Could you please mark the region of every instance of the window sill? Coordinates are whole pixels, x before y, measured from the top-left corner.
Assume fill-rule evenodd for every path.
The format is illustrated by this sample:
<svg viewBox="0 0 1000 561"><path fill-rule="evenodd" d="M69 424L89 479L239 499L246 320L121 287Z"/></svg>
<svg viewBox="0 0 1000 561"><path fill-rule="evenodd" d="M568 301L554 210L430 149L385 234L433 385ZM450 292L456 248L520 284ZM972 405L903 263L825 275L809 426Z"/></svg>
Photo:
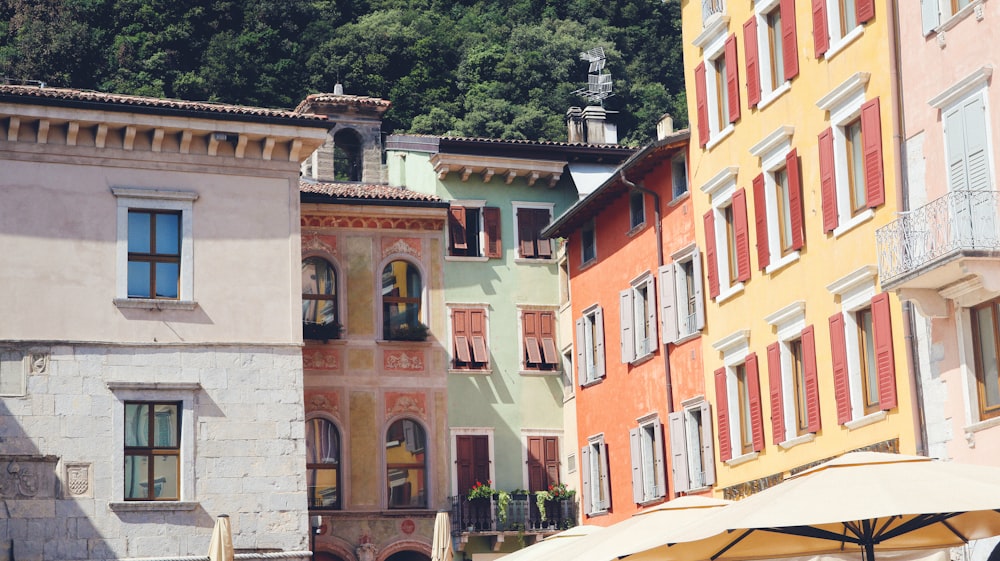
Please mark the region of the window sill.
<svg viewBox="0 0 1000 561"><path fill-rule="evenodd" d="M107 505L111 511L118 512L139 512L162 511L192 511L200 507L200 503L193 501L122 501L120 502L111 502Z"/></svg>
<svg viewBox="0 0 1000 561"><path fill-rule="evenodd" d="M609 514L609 510L605 509L603 510L596 511L588 513L587 512L587 516L591 518L595 517L604 516Z"/></svg>
<svg viewBox="0 0 1000 561"><path fill-rule="evenodd" d="M595 265L598 261L596 257L595 257L587 261L583 262L582 262L578 269L580 271L586 270L587 269Z"/></svg>
<svg viewBox="0 0 1000 561"><path fill-rule="evenodd" d="M429 347L433 343L429 340L418 341L402 340L391 340L379 339L374 342L379 346L408 346ZM430 337L428 334L428 340Z"/></svg>
<svg viewBox="0 0 1000 561"><path fill-rule="evenodd" d="M528 370L522 369L518 373L522 376L535 377L562 376L561 370Z"/></svg>
<svg viewBox="0 0 1000 561"><path fill-rule="evenodd" d="M317 347L326 345L343 346L347 344L347 341L342 336L335 339L330 339L325 341L321 339L303 339L304 347Z"/></svg>
<svg viewBox="0 0 1000 561"><path fill-rule="evenodd" d="M743 292L744 286L743 282L740 282L730 287L727 290L719 294L716 298L716 304L721 304L727 300Z"/></svg>
<svg viewBox="0 0 1000 561"><path fill-rule="evenodd" d="M447 370L447 374L464 375L492 375L493 371L492 369L456 369L452 368Z"/></svg>
<svg viewBox="0 0 1000 561"><path fill-rule="evenodd" d="M633 237L640 233L640 232L646 228L647 224L644 220L643 222L631 228L626 234L629 237Z"/></svg>
<svg viewBox="0 0 1000 561"><path fill-rule="evenodd" d="M514 259L514 263L519 264L545 265L549 265L554 264L557 262L555 258L531 258L517 257Z"/></svg>
<svg viewBox="0 0 1000 561"><path fill-rule="evenodd" d="M653 359L654 355L655 355L655 351L646 354L633 360L629 364L634 367L641 365Z"/></svg>
<svg viewBox="0 0 1000 561"><path fill-rule="evenodd" d="M687 489L683 492L689 495L696 493L700 493L712 489L712 485L700 485L702 486Z"/></svg>
<svg viewBox="0 0 1000 561"><path fill-rule="evenodd" d="M1000 417L994 417L989 419L983 420L964 427L964 431L969 434L989 429L1000 425Z"/></svg>
<svg viewBox="0 0 1000 561"><path fill-rule="evenodd" d="M768 265L765 269L765 274L772 274L790 265L798 260L800 255L799 251L795 250L787 254L776 261Z"/></svg>
<svg viewBox="0 0 1000 561"><path fill-rule="evenodd" d="M694 331L694 332L682 335L676 340L672 342L676 347L680 345L696 338L701 335L701 331Z"/></svg>
<svg viewBox="0 0 1000 561"><path fill-rule="evenodd" d="M642 507L647 507L653 505L659 504L665 502L666 498L663 494L658 496L652 497L644 499L640 502L636 503Z"/></svg>
<svg viewBox="0 0 1000 561"><path fill-rule="evenodd" d="M145 298L116 298L112 301L116 307L121 308L159 310L194 310L197 306L197 302L189 300L148 299Z"/></svg>
<svg viewBox="0 0 1000 561"><path fill-rule="evenodd" d="M477 257L473 256L456 256L446 255L445 258L446 261L461 262L485 262L489 261L490 257L480 256Z"/></svg>
<svg viewBox="0 0 1000 561"><path fill-rule="evenodd" d="M761 111L781 97L786 92L790 90L790 81L786 80L784 83L773 90L766 95L761 95L761 100L757 105L757 110Z"/></svg>
<svg viewBox="0 0 1000 561"><path fill-rule="evenodd" d="M985 0L974 0L968 5L961 9L946 20L933 30L934 34L948 31L954 27L960 22L968 17L971 13L976 12L978 21L982 19L982 10L981 6Z"/></svg>
<svg viewBox="0 0 1000 561"><path fill-rule="evenodd" d="M731 459L724 462L728 467L735 467L749 462L755 460L759 457L759 452L754 451L750 453L739 456Z"/></svg>
<svg viewBox="0 0 1000 561"><path fill-rule="evenodd" d="M854 420L844 423L844 426L849 430L855 430L881 421L887 417L887 413L884 411L879 411Z"/></svg>
<svg viewBox="0 0 1000 561"><path fill-rule="evenodd" d="M676 206L688 199L690 195L690 191L686 190L684 192L677 195L672 198L667 204L668 207Z"/></svg>
<svg viewBox="0 0 1000 561"><path fill-rule="evenodd" d="M838 238L862 224L873 218L875 211L869 208L853 217L844 224L840 225L832 231L834 238Z"/></svg>
<svg viewBox="0 0 1000 561"><path fill-rule="evenodd" d="M830 47L823 56L828 62L837 54L842 51L861 36L864 30L864 26L860 24L845 35L835 44L831 44Z"/></svg>
<svg viewBox="0 0 1000 561"><path fill-rule="evenodd" d="M604 377L603 376L592 380L590 380L580 384L580 388L585 388L589 387L594 386L601 383L603 381Z"/></svg>
<svg viewBox="0 0 1000 561"><path fill-rule="evenodd" d="M706 144L705 149L709 151L724 140L733 133L735 128L733 124L731 123L720 131L712 135L708 143Z"/></svg>
<svg viewBox="0 0 1000 561"><path fill-rule="evenodd" d="M783 442L779 443L779 445L782 449L787 450L796 446L810 442L814 441L816 436L815 433L809 433L787 440Z"/></svg>

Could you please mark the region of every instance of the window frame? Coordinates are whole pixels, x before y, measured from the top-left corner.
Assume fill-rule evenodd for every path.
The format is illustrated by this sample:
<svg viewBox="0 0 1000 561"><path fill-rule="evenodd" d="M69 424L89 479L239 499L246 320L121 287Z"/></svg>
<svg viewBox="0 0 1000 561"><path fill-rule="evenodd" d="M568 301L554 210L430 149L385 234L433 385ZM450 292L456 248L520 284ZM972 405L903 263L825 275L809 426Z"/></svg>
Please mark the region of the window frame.
<svg viewBox="0 0 1000 561"><path fill-rule="evenodd" d="M458 452L458 438L470 436L473 437L486 437L489 457L488 468L489 475L487 479L490 481L496 481L495 466L495 456L494 435L495 429L491 427L452 427L450 430L450 438L451 458L456 459L451 464L451 488L454 489L456 494L461 492L459 479Z"/></svg>
<svg viewBox="0 0 1000 561"><path fill-rule="evenodd" d="M672 201L675 201L687 195L690 189L688 175L688 161L686 150L680 152L671 158L671 173Z"/></svg>
<svg viewBox="0 0 1000 561"><path fill-rule="evenodd" d="M758 354L749 351L749 331L740 330L712 344L713 348L723 353L723 366L714 371L716 398L716 413L720 459L728 465L733 466L755 459L764 448L763 419ZM741 404L740 369L743 373L742 379L746 399ZM745 444L744 431L751 440ZM741 423L741 414L746 421L746 425ZM745 407L745 411L741 412L741 406Z"/></svg>
<svg viewBox="0 0 1000 561"><path fill-rule="evenodd" d="M194 203L199 197L198 193L190 191L122 187L113 187L111 191L116 200L116 280L114 304L120 308L173 309L191 310L196 307L193 290L193 266L194 262L193 247L193 215ZM129 210L171 213L180 213L180 244L178 290L177 299L159 298L139 298L129 297L128 291L129 237Z"/></svg>
<svg viewBox="0 0 1000 561"><path fill-rule="evenodd" d="M712 148L734 131L734 124L740 117L738 63L735 34L726 35L727 26L721 26L713 36L701 43L703 58L695 69L697 111L700 146L706 149Z"/></svg>
<svg viewBox="0 0 1000 561"><path fill-rule="evenodd" d="M557 342L558 331L557 320L557 310L551 307L543 306L519 306L518 311L518 329L519 337L518 342L520 375L559 375L561 371L561 356ZM536 345L531 345L528 340L531 336L526 330L527 324L525 315L537 314L537 327L538 331ZM543 320L548 315L551 332L551 336L545 338ZM531 360L534 351L541 360L537 362ZM547 346L546 340L551 341ZM553 360L546 360L548 356ZM537 364L542 366L531 366Z"/></svg>
<svg viewBox="0 0 1000 561"><path fill-rule="evenodd" d="M663 425L655 413L637 419L637 426L629 429L632 475L633 501L637 504L643 505L664 499L666 495L666 480L664 450Z"/></svg>
<svg viewBox="0 0 1000 561"><path fill-rule="evenodd" d="M959 335L959 345L964 349L960 356L965 370L968 374L963 381L968 395L966 417L966 431L970 432L981 427L992 426L1000 422L1000 404L991 408L986 406L985 386L981 344L976 311L989 307L992 316L994 353L998 356L994 360L1000 359L1000 332L997 325L1000 320L1000 299L991 293L985 300L975 302L957 301L956 317Z"/></svg>
<svg viewBox="0 0 1000 561"><path fill-rule="evenodd" d="M344 487L342 483L344 479L344 467L348 464L344 460L344 454L345 450L343 432L336 421L325 415L312 413L307 415L305 420L306 430L306 477L308 501L308 510L313 511L343 510ZM310 423L317 422L327 423L336 432L338 449L334 468L326 467L332 462L309 462ZM332 504L318 506L313 504L312 494L308 489L309 476L311 470L335 470L336 499Z"/></svg>
<svg viewBox="0 0 1000 561"><path fill-rule="evenodd" d="M704 291L702 276L701 253L696 244L691 244L671 255L672 262L659 268L660 306L660 313L662 344L678 344L700 333L705 326ZM693 312L688 312L693 306Z"/></svg>
<svg viewBox="0 0 1000 561"><path fill-rule="evenodd" d="M707 252L709 269L710 295L720 303L741 292L750 276L748 235L749 236L746 212L745 189L735 189L735 181L731 187L711 199L712 208L705 215L706 240L710 245ZM717 259L712 259L713 253ZM713 287L713 276L715 283ZM735 267L735 271L730 270Z"/></svg>
<svg viewBox="0 0 1000 561"><path fill-rule="evenodd" d="M512 201L514 230L516 237L516 252L515 263L548 263L555 262L557 256L553 248L551 239L540 237L541 231L553 220L555 203L536 202ZM532 255L526 256L522 252L526 240L522 240L522 235L529 226L534 227L537 218L531 219L532 224L522 226L520 213L523 209L536 216L540 216L539 211L547 211L549 220L544 224L540 224L529 243L533 244Z"/></svg>
<svg viewBox="0 0 1000 561"><path fill-rule="evenodd" d="M475 304L453 303L447 304L450 340L449 364L448 369L449 373L492 373L492 365L490 349L489 311L490 307L486 304ZM458 348L459 344L458 340L460 336L456 327L455 312L464 312L469 314L469 334L475 333L471 325L472 321L471 314L476 313L482 314L482 351L485 361L470 360L468 365L459 365L461 354ZM475 340L466 340L467 348L470 359L476 358ZM473 366L477 364L481 366Z"/></svg>
<svg viewBox="0 0 1000 561"><path fill-rule="evenodd" d="M629 191L629 215L630 219L629 224L629 233L635 232L643 228L646 224L645 199L645 195L640 191L633 189Z"/></svg>
<svg viewBox="0 0 1000 561"><path fill-rule="evenodd" d="M329 300L333 302L334 312L334 323L339 324L342 332L345 327L342 318L343 281L339 266L337 262L329 256L322 253L309 252L303 255L302 262L304 264L309 260L316 259L325 262L333 272L334 278L334 295L330 297L318 298L317 295L302 293L303 307L303 315L305 312L305 304L306 300L321 301ZM304 316L302 320L304 326L306 323ZM316 339L324 339L321 337L316 337Z"/></svg>
<svg viewBox="0 0 1000 561"><path fill-rule="evenodd" d="M584 514L589 517L600 516L608 513L611 507L611 502L608 467L607 448L603 433L588 437L586 445L581 449L581 478Z"/></svg>
<svg viewBox="0 0 1000 561"><path fill-rule="evenodd" d="M487 206L485 200L461 200L457 199L450 202L447 233L445 259L451 261L470 261L481 262L502 257L500 233L500 208ZM478 226L475 232L471 237L475 242L477 255L463 255L463 248L457 247L457 235L456 228L461 227L467 245L470 239L470 232L466 227L469 215L472 211L476 212L478 217Z"/></svg>
<svg viewBox="0 0 1000 561"><path fill-rule="evenodd" d="M580 318L576 320L577 351L576 355L578 382L582 388L600 382L606 375L605 337L603 315L603 308L598 304L594 304L583 311ZM592 340L588 342L587 333L591 333Z"/></svg>
<svg viewBox="0 0 1000 561"><path fill-rule="evenodd" d="M791 138L794 128L789 125L782 125L751 148L751 153L761 159L762 172L752 181L758 266L766 274L771 274L797 261L805 244L802 178L797 150L791 147ZM784 241L783 223L787 219L790 239L787 247L783 247ZM783 171L787 180L784 190L780 189L779 176ZM782 196L788 198L786 204Z"/></svg>
<svg viewBox="0 0 1000 561"><path fill-rule="evenodd" d="M821 427L820 406L816 352L815 327L805 323L805 300L792 303L765 317L765 321L777 332L777 340L767 347L767 368L770 399L773 442L785 449L813 440ZM800 354L797 371L795 351L795 345L799 346Z"/></svg>
<svg viewBox="0 0 1000 561"><path fill-rule="evenodd" d="M988 125L991 117L989 109L987 84L983 83L971 92L940 107L940 114L945 156L945 175L949 191L986 189L992 190L995 183L993 167L994 157L991 129ZM983 129L982 145L980 149L984 155L984 165L981 171L985 178L984 184L973 185L970 178L976 173L970 169L969 161L975 156L976 151L970 151L967 109L973 102L980 105L982 114L978 119L973 114L973 121L980 121L987 124ZM951 168L956 164L952 162L956 141L955 136L962 136L962 185L957 185ZM960 115L960 130L956 132L953 126L957 123L949 118L954 114Z"/></svg>
<svg viewBox="0 0 1000 561"><path fill-rule="evenodd" d="M431 504L430 473L432 468L430 460L428 432L426 425L416 417L402 416L388 419L383 432L383 442L385 488L385 509L390 510L427 510ZM389 433L396 423L408 421L420 429L423 433L423 462L419 467L423 472L423 482L424 496L422 505L407 505L393 506L389 469L415 469L419 465L415 462L410 463L402 462L389 462L388 453ZM405 423L401 428L405 439L406 427ZM410 454L415 454L420 450L413 450Z"/></svg>
<svg viewBox="0 0 1000 561"><path fill-rule="evenodd" d="M671 465L675 492L693 492L709 488L715 484L715 466L714 439L712 433L712 425L711 404L700 395L682 403L682 409L668 414L668 422L671 451Z"/></svg>
<svg viewBox="0 0 1000 561"><path fill-rule="evenodd" d="M794 0L759 0L755 2L753 14L743 26L744 31L745 69L747 76L748 106L762 110L790 89L791 81L799 74L797 30ZM777 30L773 25L777 14Z"/></svg>
<svg viewBox="0 0 1000 561"><path fill-rule="evenodd" d="M581 227L581 235L580 239L581 245L581 267L596 261L597 257L597 246L596 225L594 219L591 219Z"/></svg>
<svg viewBox="0 0 1000 561"><path fill-rule="evenodd" d="M863 34L866 22L873 18L875 13L874 0L812 0L812 10L814 45L814 51L817 58L823 57L828 61L856 40ZM853 26L848 27L844 17L843 3L852 2L854 6L855 22Z"/></svg>
<svg viewBox="0 0 1000 561"><path fill-rule="evenodd" d="M129 498L127 494L123 497L126 502L163 501L175 502L180 500L182 491L181 478L182 470L181 461L181 435L182 417L184 408L182 402L171 400L128 400L124 402L126 425L128 420L128 412L129 406L146 406L149 417L147 427L148 432L147 437L150 442L149 446L129 445L127 429L123 449L127 467L129 457L143 457L147 459L147 470L146 479L148 492L145 497ZM176 464L175 469L177 496L171 496L164 498L158 498L149 487L149 481L154 481L155 471L154 460L163 457L173 457ZM175 408L177 418L174 422L173 430L176 431L177 445L157 445L153 444L154 437L153 433L157 426L154 420L156 414L155 409L160 406L166 406ZM125 485L126 493L129 486Z"/></svg>
<svg viewBox="0 0 1000 561"><path fill-rule="evenodd" d="M620 324L621 362L625 364L643 361L657 352L659 344L657 337L657 325L658 319L655 277L649 270L630 281L630 287L620 292Z"/></svg>
<svg viewBox="0 0 1000 561"><path fill-rule="evenodd" d="M386 268L393 263L398 261L403 262L414 268L419 276L421 285L419 297L390 297L401 299L395 303L411 304L415 301L419 306L417 314L417 320L426 325L426 315L427 311L424 305L427 299L427 290L426 274L420 263L406 255L398 254L391 254L381 261L377 270L379 274L375 275L376 291L379 300L378 311L379 338L380 341L390 341L401 340L387 337L389 326L385 311L386 305L394 302L386 302L382 282L382 277Z"/></svg>

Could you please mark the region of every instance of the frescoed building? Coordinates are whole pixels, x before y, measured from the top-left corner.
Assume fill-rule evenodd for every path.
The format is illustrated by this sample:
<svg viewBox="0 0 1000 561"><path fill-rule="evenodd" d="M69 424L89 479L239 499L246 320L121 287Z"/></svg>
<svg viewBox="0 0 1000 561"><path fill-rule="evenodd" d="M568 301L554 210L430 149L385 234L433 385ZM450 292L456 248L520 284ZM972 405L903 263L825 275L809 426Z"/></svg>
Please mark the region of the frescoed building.
<svg viewBox="0 0 1000 561"><path fill-rule="evenodd" d="M685 3L682 9L686 76L693 139L689 166L697 242L706 257L706 327L702 334L706 380L717 442L716 494L735 499L781 481L786 474L850 450L873 449L915 453L919 444L905 320L898 297L884 289L874 242L876 230L898 217L901 158L892 139L901 131L896 86L892 80L895 4L861 0L817 0L810 5L790 0Z"/></svg>

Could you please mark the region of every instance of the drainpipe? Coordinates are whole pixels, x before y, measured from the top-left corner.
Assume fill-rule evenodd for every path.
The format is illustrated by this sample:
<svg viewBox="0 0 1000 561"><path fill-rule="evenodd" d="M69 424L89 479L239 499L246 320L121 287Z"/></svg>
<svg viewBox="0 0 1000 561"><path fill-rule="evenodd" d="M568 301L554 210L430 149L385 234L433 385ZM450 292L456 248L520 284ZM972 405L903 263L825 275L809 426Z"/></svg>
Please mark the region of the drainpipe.
<svg viewBox="0 0 1000 561"><path fill-rule="evenodd" d="M896 185L897 203L902 211L909 211L908 182L904 180L902 161L903 147L905 140L905 121L903 116L902 81L900 65L899 14L896 0L886 0L887 14L889 14L890 72L891 99L893 119L893 141L894 169L897 178ZM914 334L916 322L915 313L912 303L905 301L902 305L903 328L907 362L910 378L910 396L913 407L913 422L915 427L916 449L918 455L928 456L926 420L924 414L922 380L920 370L917 338Z"/></svg>

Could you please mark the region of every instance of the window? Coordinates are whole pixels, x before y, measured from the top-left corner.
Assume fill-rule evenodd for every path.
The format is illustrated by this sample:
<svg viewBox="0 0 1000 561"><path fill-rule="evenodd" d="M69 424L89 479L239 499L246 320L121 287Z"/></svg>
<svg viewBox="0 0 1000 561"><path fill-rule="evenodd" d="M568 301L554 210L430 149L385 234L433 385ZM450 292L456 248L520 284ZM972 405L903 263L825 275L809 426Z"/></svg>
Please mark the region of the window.
<svg viewBox="0 0 1000 561"><path fill-rule="evenodd" d="M818 381L814 327L805 325L805 301L798 301L768 316L765 320L777 330L779 340L767 346L767 363L773 437L773 442L786 448L807 440L795 440L815 433L820 429L820 415Z"/></svg>
<svg viewBox="0 0 1000 561"><path fill-rule="evenodd" d="M780 141L759 144L750 151L761 157L763 172L753 179L754 211L758 266L768 274L796 260L800 249L804 246L804 227L801 179L797 149L788 150L789 136L782 136Z"/></svg>
<svg viewBox="0 0 1000 561"><path fill-rule="evenodd" d="M645 198L642 192L635 190L629 190L630 229L634 230L645 224Z"/></svg>
<svg viewBox="0 0 1000 561"><path fill-rule="evenodd" d="M875 362L873 322L871 309L867 308L855 312L859 353L859 365L864 409L865 415L878 411L879 401L877 370Z"/></svg>
<svg viewBox="0 0 1000 561"><path fill-rule="evenodd" d="M550 223L552 210L551 205L544 208L535 208L524 206L515 206L518 237L519 257L523 259L553 259L551 241L540 237L540 232Z"/></svg>
<svg viewBox="0 0 1000 561"><path fill-rule="evenodd" d="M4 397L11 396L24 396L27 392L27 374L29 367L30 356L16 350L5 350L0 353L0 396Z"/></svg>
<svg viewBox="0 0 1000 561"><path fill-rule="evenodd" d="M841 50L861 33L863 29L860 25L874 18L874 0L812 0L813 32L815 53L817 57L824 56L828 59Z"/></svg>
<svg viewBox="0 0 1000 561"><path fill-rule="evenodd" d="M713 144L728 134L728 127L740 118L739 86L737 68L737 55L735 35L726 36L720 35L703 49L706 58L695 69L696 103L700 146L707 147L711 140Z"/></svg>
<svg viewBox="0 0 1000 561"><path fill-rule="evenodd" d="M1000 357L1000 329L998 329L998 317L1000 317L1000 300L993 300L971 309L973 342L976 382L978 401L979 421L1000 416L1000 368L998 368L998 357Z"/></svg>
<svg viewBox="0 0 1000 561"><path fill-rule="evenodd" d="M337 132L334 136L334 151L333 155L334 179L339 182L355 182L362 181L363 169L363 162L362 141L358 133L353 130L344 128Z"/></svg>
<svg viewBox="0 0 1000 561"><path fill-rule="evenodd" d="M449 214L448 257L476 257L501 258L500 217L499 207L483 207L481 201L473 202L453 201Z"/></svg>
<svg viewBox="0 0 1000 561"><path fill-rule="evenodd" d="M960 15L968 14L970 6L982 3L976 0L921 0L922 22L923 32L925 36L937 30L940 25L943 31L949 29L954 25L954 21L962 19Z"/></svg>
<svg viewBox="0 0 1000 561"><path fill-rule="evenodd" d="M676 199L688 192L688 183L686 155L682 153L675 156L671 161L672 198Z"/></svg>
<svg viewBox="0 0 1000 561"><path fill-rule="evenodd" d="M652 275L647 273L632 281L630 288L620 292L620 323L621 363L629 363L644 358L655 351L658 343L656 335L656 313L654 279Z"/></svg>
<svg viewBox="0 0 1000 561"><path fill-rule="evenodd" d="M339 431L332 421L321 418L311 418L306 421L307 482L310 508L341 509L340 472L341 444Z"/></svg>
<svg viewBox="0 0 1000 561"><path fill-rule="evenodd" d="M984 98L985 92L981 90L972 96L965 99L942 111L946 149L948 183L950 191L965 190L990 190L992 185L988 130Z"/></svg>
<svg viewBox="0 0 1000 561"><path fill-rule="evenodd" d="M383 339L388 340L413 340L415 331L419 330L423 325L421 321L422 280L419 272L415 265L403 260L395 260L386 265L382 272L382 305Z"/></svg>
<svg viewBox="0 0 1000 561"><path fill-rule="evenodd" d="M829 111L831 127L820 133L818 140L819 152L820 184L824 230L837 236L872 217L872 210L885 202L880 108L878 97L864 102L864 86L868 75L857 74L820 100L818 106Z"/></svg>
<svg viewBox="0 0 1000 561"><path fill-rule="evenodd" d="M146 189L113 188L112 193L117 197L117 249L118 269L115 304L124 307L149 307L192 308L194 304L192 299L193 271L192 215L193 203L198 197L197 193Z"/></svg>
<svg viewBox="0 0 1000 561"><path fill-rule="evenodd" d="M451 320L453 341L452 368L459 370L485 370L489 368L489 357L486 328L487 324L486 308L453 308L451 312Z"/></svg>
<svg viewBox="0 0 1000 561"><path fill-rule="evenodd" d="M146 501L161 500L175 501L180 500L180 450L181 404L176 402L125 402L124 469L125 473L124 496L125 500L142 500Z"/></svg>
<svg viewBox="0 0 1000 561"><path fill-rule="evenodd" d="M703 329L705 322L701 273L700 253L697 246L692 245L674 254L673 262L660 268L659 275L661 318L664 344L675 343Z"/></svg>
<svg viewBox="0 0 1000 561"><path fill-rule="evenodd" d="M551 486L560 483L559 473L560 469L559 437L550 435L526 436L526 459L528 487L529 493L546 490Z"/></svg>
<svg viewBox="0 0 1000 561"><path fill-rule="evenodd" d="M581 386L586 386L599 380L605 376L605 361L603 315L602 309L598 304L583 312L582 318L576 319L577 355L576 359L578 371L579 382Z"/></svg>
<svg viewBox="0 0 1000 561"><path fill-rule="evenodd" d="M584 510L587 515L592 516L607 512L611 507L610 495L607 450L603 435L598 435L588 438L588 444L581 449L581 469Z"/></svg>
<svg viewBox="0 0 1000 561"><path fill-rule="evenodd" d="M786 82L798 75L798 55L794 0L768 0L756 2L755 12L744 25L744 44L746 55L745 65L747 77L748 106L762 108L785 90Z"/></svg>
<svg viewBox="0 0 1000 561"><path fill-rule="evenodd" d="M703 399L698 399L693 403L685 405L683 410L674 412L669 415L670 442L675 491L680 492L692 491L713 485L715 480L713 440L711 430L711 405Z"/></svg>
<svg viewBox="0 0 1000 561"><path fill-rule="evenodd" d="M749 455L762 450L764 444L758 368L756 352L745 357L743 362L715 370L716 397L719 432L720 458L724 461L733 460L735 455L742 456Z"/></svg>
<svg viewBox="0 0 1000 561"><path fill-rule="evenodd" d="M412 419L401 419L392 423L386 432L386 478L388 490L388 508L427 508L426 475L426 438L424 428Z"/></svg>
<svg viewBox="0 0 1000 561"><path fill-rule="evenodd" d="M586 223L581 230L581 264L586 264L596 259L596 244L595 225L593 219Z"/></svg>
<svg viewBox="0 0 1000 561"><path fill-rule="evenodd" d="M303 292L302 296L303 330L303 338L308 339L318 339L325 340L339 338L340 332L337 273L333 265L324 259L317 257L309 257L302 262L302 278Z"/></svg>
<svg viewBox="0 0 1000 561"><path fill-rule="evenodd" d="M630 442L632 473L633 493L634 502L641 504L666 497L666 488L664 468L664 454L662 432L662 425L657 417L653 417L641 420L637 428L630 429Z"/></svg>
<svg viewBox="0 0 1000 561"><path fill-rule="evenodd" d="M523 310L521 314L522 340L523 351L522 356L523 370L557 371L559 364L559 357L555 340L555 313L551 311Z"/></svg>
<svg viewBox="0 0 1000 561"><path fill-rule="evenodd" d="M711 297L715 298L721 296L723 286L727 295L738 291L742 282L749 280L750 273L747 218L746 209L745 190L741 189L734 192L730 202L708 211L705 215L706 240L708 247L709 280Z"/></svg>
<svg viewBox="0 0 1000 561"><path fill-rule="evenodd" d="M466 497L468 492L478 482L493 481L491 470L491 434L455 434L455 461L457 472L457 492L460 497Z"/></svg>

